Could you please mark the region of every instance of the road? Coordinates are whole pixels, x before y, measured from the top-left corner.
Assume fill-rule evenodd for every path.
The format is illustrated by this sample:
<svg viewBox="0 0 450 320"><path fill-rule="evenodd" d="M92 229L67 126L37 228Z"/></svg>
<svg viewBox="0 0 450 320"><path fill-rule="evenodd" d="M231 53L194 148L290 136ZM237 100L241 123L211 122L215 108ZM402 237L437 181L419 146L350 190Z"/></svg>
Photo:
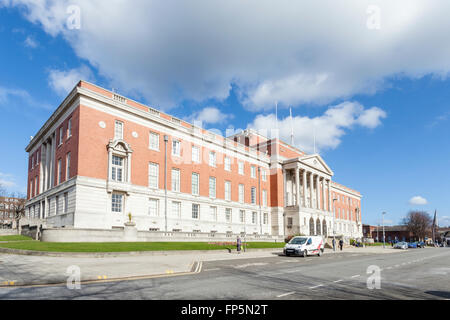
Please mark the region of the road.
<svg viewBox="0 0 450 320"><path fill-rule="evenodd" d="M52 286L20 288L0 288L0 299L182 299L199 300L230 299L237 300L268 299L272 300L305 299L450 299L450 248L429 248L425 249L412 249L391 254L353 253L326 254L321 257L288 257L276 255L264 258L224 260L203 262L201 273L179 276L112 282L85 284L78 290L70 290L63 286ZM367 280L372 274L367 274L368 266L378 266L381 276L380 289L368 289Z"/></svg>

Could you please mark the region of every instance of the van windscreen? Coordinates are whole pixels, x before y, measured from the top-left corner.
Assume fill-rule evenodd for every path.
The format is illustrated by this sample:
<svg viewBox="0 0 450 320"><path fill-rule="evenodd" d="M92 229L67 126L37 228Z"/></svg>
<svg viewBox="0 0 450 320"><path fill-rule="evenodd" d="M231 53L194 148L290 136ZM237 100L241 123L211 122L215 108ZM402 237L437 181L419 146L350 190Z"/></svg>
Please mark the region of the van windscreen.
<svg viewBox="0 0 450 320"><path fill-rule="evenodd" d="M288 243L293 244L304 244L306 242L307 238L294 238Z"/></svg>

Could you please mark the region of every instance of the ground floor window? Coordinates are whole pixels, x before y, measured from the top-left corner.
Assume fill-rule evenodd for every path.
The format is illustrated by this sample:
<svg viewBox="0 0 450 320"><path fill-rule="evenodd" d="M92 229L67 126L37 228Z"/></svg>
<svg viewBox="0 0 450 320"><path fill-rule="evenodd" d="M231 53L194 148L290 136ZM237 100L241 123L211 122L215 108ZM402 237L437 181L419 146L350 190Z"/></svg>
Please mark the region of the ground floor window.
<svg viewBox="0 0 450 320"><path fill-rule="evenodd" d="M156 199L149 199L149 215L152 216L157 216L159 215L158 208L158 200Z"/></svg>
<svg viewBox="0 0 450 320"><path fill-rule="evenodd" d="M225 209L226 218L226 222L231 223L232 219L232 209L228 208Z"/></svg>
<svg viewBox="0 0 450 320"><path fill-rule="evenodd" d="M192 218L195 219L199 219L199 209L200 205L198 204L192 204Z"/></svg>
<svg viewBox="0 0 450 320"><path fill-rule="evenodd" d="M123 195L121 194L113 193L112 196L112 212L118 213L122 213L123 211Z"/></svg>
<svg viewBox="0 0 450 320"><path fill-rule="evenodd" d="M257 212L252 212L252 224L257 224Z"/></svg>

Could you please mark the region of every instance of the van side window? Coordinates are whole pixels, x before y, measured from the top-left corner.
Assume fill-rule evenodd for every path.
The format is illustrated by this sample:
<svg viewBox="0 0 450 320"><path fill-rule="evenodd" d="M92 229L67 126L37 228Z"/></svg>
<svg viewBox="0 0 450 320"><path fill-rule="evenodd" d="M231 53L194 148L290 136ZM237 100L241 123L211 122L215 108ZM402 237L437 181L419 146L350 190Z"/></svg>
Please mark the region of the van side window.
<svg viewBox="0 0 450 320"><path fill-rule="evenodd" d="M310 237L307 242L307 246L308 245L312 244L312 240Z"/></svg>

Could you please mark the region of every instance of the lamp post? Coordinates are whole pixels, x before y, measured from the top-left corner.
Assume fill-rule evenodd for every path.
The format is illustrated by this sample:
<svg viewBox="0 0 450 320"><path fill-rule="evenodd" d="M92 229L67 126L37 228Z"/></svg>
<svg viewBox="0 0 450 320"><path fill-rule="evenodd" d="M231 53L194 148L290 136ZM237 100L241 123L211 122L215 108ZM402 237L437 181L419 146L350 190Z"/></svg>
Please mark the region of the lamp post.
<svg viewBox="0 0 450 320"><path fill-rule="evenodd" d="M385 235L384 220L384 216L386 213L387 212L383 212L382 215L382 219L383 235L383 248L385 248Z"/></svg>
<svg viewBox="0 0 450 320"><path fill-rule="evenodd" d="M333 217L333 240L334 246L333 244L333 249L334 253L336 251L336 247L335 232L335 212L336 214L335 205L335 201L339 200L336 198L334 198L333 201L333 213L332 211Z"/></svg>
<svg viewBox="0 0 450 320"><path fill-rule="evenodd" d="M164 135L165 153L165 159L164 178L165 197L165 232L167 232L168 231L167 227L167 208L168 204L167 197L167 147L168 139L169 139L167 135Z"/></svg>

